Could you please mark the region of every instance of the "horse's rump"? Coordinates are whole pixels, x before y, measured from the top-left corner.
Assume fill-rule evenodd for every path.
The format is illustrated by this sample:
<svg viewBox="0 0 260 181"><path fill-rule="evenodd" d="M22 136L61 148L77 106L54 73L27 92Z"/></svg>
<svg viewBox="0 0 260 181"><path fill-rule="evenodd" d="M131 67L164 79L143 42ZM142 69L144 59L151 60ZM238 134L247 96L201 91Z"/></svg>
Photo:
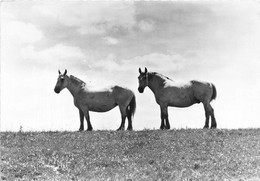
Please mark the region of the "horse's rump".
<svg viewBox="0 0 260 181"><path fill-rule="evenodd" d="M129 103L130 102L133 95L134 95L133 91L132 91L129 89L119 86L115 86L111 89L113 90L111 94L115 99L117 101L121 101L121 102L126 100L129 99Z"/></svg>
<svg viewBox="0 0 260 181"><path fill-rule="evenodd" d="M212 100L216 99L217 95L217 91L215 86L212 82L211 84L213 91L212 97L211 100Z"/></svg>
<svg viewBox="0 0 260 181"><path fill-rule="evenodd" d="M196 80L192 80L191 83L192 83L192 87L195 99L197 100L197 103L206 101L210 101L209 102L216 98L216 90L215 86L212 83L199 81Z"/></svg>

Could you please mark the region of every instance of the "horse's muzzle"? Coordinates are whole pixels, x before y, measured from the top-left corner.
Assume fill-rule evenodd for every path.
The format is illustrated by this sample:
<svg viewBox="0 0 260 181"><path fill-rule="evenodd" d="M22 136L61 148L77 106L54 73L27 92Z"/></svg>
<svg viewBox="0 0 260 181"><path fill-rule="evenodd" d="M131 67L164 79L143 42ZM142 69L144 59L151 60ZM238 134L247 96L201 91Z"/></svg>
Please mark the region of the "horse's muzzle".
<svg viewBox="0 0 260 181"><path fill-rule="evenodd" d="M54 93L58 93L56 94L60 93L60 89L56 87L55 87L54 91L56 92Z"/></svg>
<svg viewBox="0 0 260 181"><path fill-rule="evenodd" d="M138 87L138 89L139 93L143 93L144 91L144 89L140 87Z"/></svg>

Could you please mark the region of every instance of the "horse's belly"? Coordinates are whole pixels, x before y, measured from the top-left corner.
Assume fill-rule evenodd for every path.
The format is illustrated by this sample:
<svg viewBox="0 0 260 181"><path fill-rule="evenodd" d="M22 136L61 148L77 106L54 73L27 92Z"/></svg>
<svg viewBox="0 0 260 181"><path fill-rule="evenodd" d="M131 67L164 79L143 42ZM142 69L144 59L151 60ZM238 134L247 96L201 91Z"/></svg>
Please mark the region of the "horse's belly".
<svg viewBox="0 0 260 181"><path fill-rule="evenodd" d="M185 101L186 102L182 101L179 102L177 101L173 102L172 102L168 104L170 106L183 108L181 107L188 107L194 104L194 102L188 101L187 102Z"/></svg>
<svg viewBox="0 0 260 181"><path fill-rule="evenodd" d="M184 88L169 88L165 91L163 92L163 96L162 100L169 106L180 107L188 107L196 103L195 97L193 95L192 89L191 89L188 87Z"/></svg>
<svg viewBox="0 0 260 181"><path fill-rule="evenodd" d="M107 91L102 91L104 92L93 92L86 94L83 92L81 96L77 100L79 106L80 104L81 109L88 109L89 111L98 112L106 112L112 109L117 105L113 97L111 97L111 92Z"/></svg>
<svg viewBox="0 0 260 181"><path fill-rule="evenodd" d="M88 107L90 111L99 112L106 112L112 109L118 105L113 101L102 101L100 102L93 102L88 103Z"/></svg>
<svg viewBox="0 0 260 181"><path fill-rule="evenodd" d="M169 104L169 106L180 107L188 107L194 104L195 103L197 103L188 95L181 95L183 96L175 97L175 96L170 99L169 100L168 106Z"/></svg>
<svg viewBox="0 0 260 181"><path fill-rule="evenodd" d="M105 112L109 111L115 107L116 106L111 107L106 105L102 105L98 107L89 107L89 111L98 112Z"/></svg>

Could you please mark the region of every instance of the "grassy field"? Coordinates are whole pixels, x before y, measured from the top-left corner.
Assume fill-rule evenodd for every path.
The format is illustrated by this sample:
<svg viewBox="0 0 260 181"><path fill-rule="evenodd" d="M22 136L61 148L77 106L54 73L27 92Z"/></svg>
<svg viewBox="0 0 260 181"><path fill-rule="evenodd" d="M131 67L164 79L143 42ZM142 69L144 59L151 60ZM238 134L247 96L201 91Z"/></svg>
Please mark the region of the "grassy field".
<svg viewBox="0 0 260 181"><path fill-rule="evenodd" d="M222 130L181 129L165 131L155 130L133 131L104 131L82 132L1 132L1 180L124 180L128 181L135 180L213 180L260 180L260 129Z"/></svg>

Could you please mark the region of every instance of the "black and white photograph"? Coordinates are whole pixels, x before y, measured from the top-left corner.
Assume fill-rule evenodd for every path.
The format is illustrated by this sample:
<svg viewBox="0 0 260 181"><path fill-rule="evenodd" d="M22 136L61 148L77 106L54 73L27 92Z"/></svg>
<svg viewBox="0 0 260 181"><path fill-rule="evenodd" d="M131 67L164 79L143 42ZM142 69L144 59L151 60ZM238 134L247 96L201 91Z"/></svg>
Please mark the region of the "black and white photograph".
<svg viewBox="0 0 260 181"><path fill-rule="evenodd" d="M64 181L103 180L137 181L141 180L204 181L256 181L260 179L260 0L241 1L227 0L197 0L135 1L47 0L7 0L0 2L0 67L0 156L0 180L60 180Z"/></svg>

